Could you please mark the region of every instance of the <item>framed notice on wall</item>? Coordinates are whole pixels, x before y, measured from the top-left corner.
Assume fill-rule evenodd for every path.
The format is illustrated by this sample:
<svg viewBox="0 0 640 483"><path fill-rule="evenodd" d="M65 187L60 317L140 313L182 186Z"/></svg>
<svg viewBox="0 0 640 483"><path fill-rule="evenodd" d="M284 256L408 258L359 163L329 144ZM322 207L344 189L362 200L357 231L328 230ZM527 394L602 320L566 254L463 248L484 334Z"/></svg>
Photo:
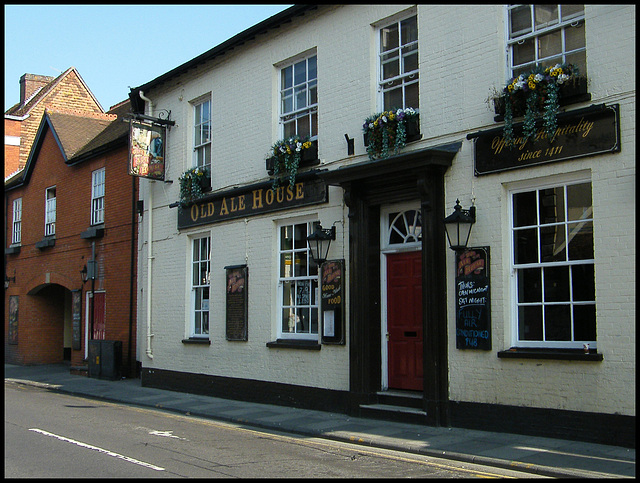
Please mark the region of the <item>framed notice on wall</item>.
<svg viewBox="0 0 640 483"><path fill-rule="evenodd" d="M225 267L226 273L226 339L232 341L248 341L248 267L244 265Z"/></svg>
<svg viewBox="0 0 640 483"><path fill-rule="evenodd" d="M479 248L470 248L456 253L456 284L455 288L456 304L456 349L468 349L491 350L490 288L489 277L489 247L481 247Z"/></svg>
<svg viewBox="0 0 640 483"><path fill-rule="evenodd" d="M72 350L81 350L81 330L82 308L82 290L71 290L72 302Z"/></svg>
<svg viewBox="0 0 640 483"><path fill-rule="evenodd" d="M344 260L333 260L322 263L321 267L321 303L322 343L327 344L345 344L344 329Z"/></svg>

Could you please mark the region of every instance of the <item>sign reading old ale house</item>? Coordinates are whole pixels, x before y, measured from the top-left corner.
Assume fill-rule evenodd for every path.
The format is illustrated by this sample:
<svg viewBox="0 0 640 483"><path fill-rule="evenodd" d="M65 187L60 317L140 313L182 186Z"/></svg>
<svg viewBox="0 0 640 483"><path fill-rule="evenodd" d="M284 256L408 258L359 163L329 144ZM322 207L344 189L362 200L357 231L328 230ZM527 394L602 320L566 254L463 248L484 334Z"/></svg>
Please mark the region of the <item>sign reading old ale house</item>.
<svg viewBox="0 0 640 483"><path fill-rule="evenodd" d="M502 128L486 131L468 136L475 139L475 175L482 175L530 166L567 160L576 158L620 151L619 104L607 106L603 104L579 110L566 112L558 115L556 131L549 137L541 126L533 137L525 139L522 135L522 123L514 125L514 140L510 143L505 142Z"/></svg>
<svg viewBox="0 0 640 483"><path fill-rule="evenodd" d="M271 182L263 183L244 188L229 190L222 193L207 196L190 205L179 207L178 216L178 229L213 223L302 206L327 202L327 188L325 183L319 180L297 181L293 186L285 185L273 190Z"/></svg>

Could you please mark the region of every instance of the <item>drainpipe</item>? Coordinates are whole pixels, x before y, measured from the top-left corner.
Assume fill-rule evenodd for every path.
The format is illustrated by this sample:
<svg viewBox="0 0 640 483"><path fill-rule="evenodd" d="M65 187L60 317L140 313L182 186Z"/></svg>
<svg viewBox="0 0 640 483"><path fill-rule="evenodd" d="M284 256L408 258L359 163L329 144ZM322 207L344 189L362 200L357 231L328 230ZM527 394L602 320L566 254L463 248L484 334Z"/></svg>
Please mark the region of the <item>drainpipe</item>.
<svg viewBox="0 0 640 483"><path fill-rule="evenodd" d="M148 250L147 273L147 307L146 320L147 343L146 354L148 358L153 359L152 348L152 340L153 334L151 330L152 288L152 262L154 258L152 248L153 243L152 238L153 216L153 180L149 180L149 193L148 197L149 201L148 218ZM141 99L148 103L149 107L149 115L153 116L153 102L144 95L143 91L139 91L139 95Z"/></svg>

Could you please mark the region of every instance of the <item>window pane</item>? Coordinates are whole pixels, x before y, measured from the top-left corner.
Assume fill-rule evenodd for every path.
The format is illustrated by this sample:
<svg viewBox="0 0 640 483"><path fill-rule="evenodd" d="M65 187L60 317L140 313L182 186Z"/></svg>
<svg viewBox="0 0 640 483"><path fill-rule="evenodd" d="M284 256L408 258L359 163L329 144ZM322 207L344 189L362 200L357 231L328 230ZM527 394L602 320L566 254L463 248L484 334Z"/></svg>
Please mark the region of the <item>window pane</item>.
<svg viewBox="0 0 640 483"><path fill-rule="evenodd" d="M317 81L314 81L309 83L309 90L308 88L309 96L309 105L317 104Z"/></svg>
<svg viewBox="0 0 640 483"><path fill-rule="evenodd" d="M593 259L594 257L593 244L593 229L592 222L568 224L569 242L569 260L576 260Z"/></svg>
<svg viewBox="0 0 640 483"><path fill-rule="evenodd" d="M585 34L584 23L580 22L578 25L565 28L565 47L567 51L573 50L581 48L585 48Z"/></svg>
<svg viewBox="0 0 640 483"><path fill-rule="evenodd" d="M280 276L288 278L293 276L292 265L292 253L281 253L280 272Z"/></svg>
<svg viewBox="0 0 640 483"><path fill-rule="evenodd" d="M317 56L313 56L308 59L307 64L307 76L308 80L318 79L317 78Z"/></svg>
<svg viewBox="0 0 640 483"><path fill-rule="evenodd" d="M569 301L569 267L552 267L544 268L543 272L544 278L544 302L556 302Z"/></svg>
<svg viewBox="0 0 640 483"><path fill-rule="evenodd" d="M575 265L571 267L572 275L572 296L574 301L595 301L595 287L594 266L590 264L586 265Z"/></svg>
<svg viewBox="0 0 640 483"><path fill-rule="evenodd" d="M557 188L553 188L541 190L539 195L540 199L540 224L556 223L565 221L564 192L564 187L559 187Z"/></svg>
<svg viewBox="0 0 640 483"><path fill-rule="evenodd" d="M516 264L533 263L539 262L537 252L538 247L537 232L537 228L530 229L518 230L514 232L514 260Z"/></svg>
<svg viewBox="0 0 640 483"><path fill-rule="evenodd" d="M419 85L416 81L415 83L410 84L405 87L405 101L403 107L413 107L417 109L419 108Z"/></svg>
<svg viewBox="0 0 640 483"><path fill-rule="evenodd" d="M306 76L306 60L303 61L299 62L294 65L294 85L298 86L297 85L305 83L307 79Z"/></svg>
<svg viewBox="0 0 640 483"><path fill-rule="evenodd" d="M535 26L536 30L553 25L558 23L558 9L557 5L534 5Z"/></svg>
<svg viewBox="0 0 640 483"><path fill-rule="evenodd" d="M311 308L310 311L311 321L311 325L310 329L311 333L316 334L318 333L318 309L316 308Z"/></svg>
<svg viewBox="0 0 640 483"><path fill-rule="evenodd" d="M417 44L415 44L410 47L403 50L403 57L404 67L403 71L404 73L413 71L418 69L418 63Z"/></svg>
<svg viewBox="0 0 640 483"><path fill-rule="evenodd" d="M573 309L574 319L574 340L579 341L596 341L596 320L595 305L574 305Z"/></svg>
<svg viewBox="0 0 640 483"><path fill-rule="evenodd" d="M514 45L512 50L513 54L513 65L517 66L528 63L534 61L535 48L533 39L528 39L521 44L519 43Z"/></svg>
<svg viewBox="0 0 640 483"><path fill-rule="evenodd" d="M286 68L282 69L281 74L281 80L282 86L280 87L284 90L285 89L291 88L293 85L293 67L291 66Z"/></svg>
<svg viewBox="0 0 640 483"><path fill-rule="evenodd" d="M524 5L510 10L510 32L511 38L531 31L531 11L530 6Z"/></svg>
<svg viewBox="0 0 640 483"><path fill-rule="evenodd" d="M536 211L536 191L531 191L530 192L518 193L514 194L513 199L514 227L532 226L537 224Z"/></svg>
<svg viewBox="0 0 640 483"><path fill-rule="evenodd" d="M284 138L288 138L292 137L296 135L296 122L295 118L291 120L284 123L283 127L284 131Z"/></svg>
<svg viewBox="0 0 640 483"><path fill-rule="evenodd" d="M541 306L526 306L518 308L518 336L519 340L542 340L543 336L542 325L542 310Z"/></svg>
<svg viewBox="0 0 640 483"><path fill-rule="evenodd" d="M562 16L562 20L564 21L571 18L584 15L584 6L579 4L574 5L572 4L562 4L561 7Z"/></svg>
<svg viewBox="0 0 640 483"><path fill-rule="evenodd" d="M295 109L298 110L307 107L307 94L306 85L302 85L295 88Z"/></svg>
<svg viewBox="0 0 640 483"><path fill-rule="evenodd" d="M398 108L403 106L402 95L402 88L401 87L388 91L384 92L384 110L390 110L388 109Z"/></svg>
<svg viewBox="0 0 640 483"><path fill-rule="evenodd" d="M381 29L380 33L381 47L381 51L384 52L398 47L399 45L398 24L394 24L385 28Z"/></svg>
<svg viewBox="0 0 640 483"><path fill-rule="evenodd" d="M307 248L307 243L306 239L307 235L307 224L305 223L303 224L296 224L294 230L295 230L294 245L295 249Z"/></svg>
<svg viewBox="0 0 640 483"><path fill-rule="evenodd" d="M545 306L544 315L545 313L545 340L550 341L571 341L571 313L569 305L552 305L550 306Z"/></svg>
<svg viewBox="0 0 640 483"><path fill-rule="evenodd" d="M293 95L293 89L289 89L289 90L284 91L282 95L282 111L283 113L287 113L293 111L293 104L294 100Z"/></svg>
<svg viewBox="0 0 640 483"><path fill-rule="evenodd" d="M517 271L518 293L518 302L522 303L541 302L542 300L542 291L541 268L532 268L530 269L522 269Z"/></svg>
<svg viewBox="0 0 640 483"><path fill-rule="evenodd" d="M541 35L538 39L538 58L542 59L556 55L561 54L562 52L562 45L561 30L556 31L552 32L545 35Z"/></svg>
<svg viewBox="0 0 640 483"><path fill-rule="evenodd" d="M297 127L296 131L299 136L303 137L311 135L310 122L310 117L307 115L305 115L297 118Z"/></svg>
<svg viewBox="0 0 640 483"><path fill-rule="evenodd" d="M568 218L570 220L579 220L592 218L592 202L591 183L583 183L585 184L567 185L567 196Z"/></svg>
<svg viewBox="0 0 640 483"><path fill-rule="evenodd" d="M580 76L586 76L587 72L586 65L586 51L580 51L575 53L566 55L566 63L576 65L578 68Z"/></svg>
<svg viewBox="0 0 640 483"><path fill-rule="evenodd" d="M417 18L418 17L414 16L401 22L401 31L402 43L403 45L417 40L418 36Z"/></svg>
<svg viewBox="0 0 640 483"><path fill-rule="evenodd" d="M541 261L545 262L566 261L565 224L540 228L541 246Z"/></svg>
<svg viewBox="0 0 640 483"><path fill-rule="evenodd" d="M400 72L399 58L395 55L392 56L383 56L382 61L382 78L383 80L391 78L398 76Z"/></svg>
<svg viewBox="0 0 640 483"><path fill-rule="evenodd" d="M294 276L298 277L299 276L307 276L307 252L295 252L295 265Z"/></svg>
<svg viewBox="0 0 640 483"><path fill-rule="evenodd" d="M294 297L293 299L294 292L294 288L295 282L283 282L283 295L282 306L290 306L294 305Z"/></svg>

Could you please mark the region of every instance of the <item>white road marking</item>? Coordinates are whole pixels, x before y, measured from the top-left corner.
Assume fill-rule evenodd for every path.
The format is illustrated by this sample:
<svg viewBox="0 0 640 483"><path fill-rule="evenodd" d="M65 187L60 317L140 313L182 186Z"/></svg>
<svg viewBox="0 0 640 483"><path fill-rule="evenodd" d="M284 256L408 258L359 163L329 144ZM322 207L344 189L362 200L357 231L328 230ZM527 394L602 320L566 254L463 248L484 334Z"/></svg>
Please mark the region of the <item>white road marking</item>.
<svg viewBox="0 0 640 483"><path fill-rule="evenodd" d="M78 441L35 428L30 428L29 431L33 431L48 436L53 437L59 440L77 445L81 447L100 452L116 458L120 459L152 469L158 471L164 471L164 468L148 463L144 462L104 449Z"/></svg>

